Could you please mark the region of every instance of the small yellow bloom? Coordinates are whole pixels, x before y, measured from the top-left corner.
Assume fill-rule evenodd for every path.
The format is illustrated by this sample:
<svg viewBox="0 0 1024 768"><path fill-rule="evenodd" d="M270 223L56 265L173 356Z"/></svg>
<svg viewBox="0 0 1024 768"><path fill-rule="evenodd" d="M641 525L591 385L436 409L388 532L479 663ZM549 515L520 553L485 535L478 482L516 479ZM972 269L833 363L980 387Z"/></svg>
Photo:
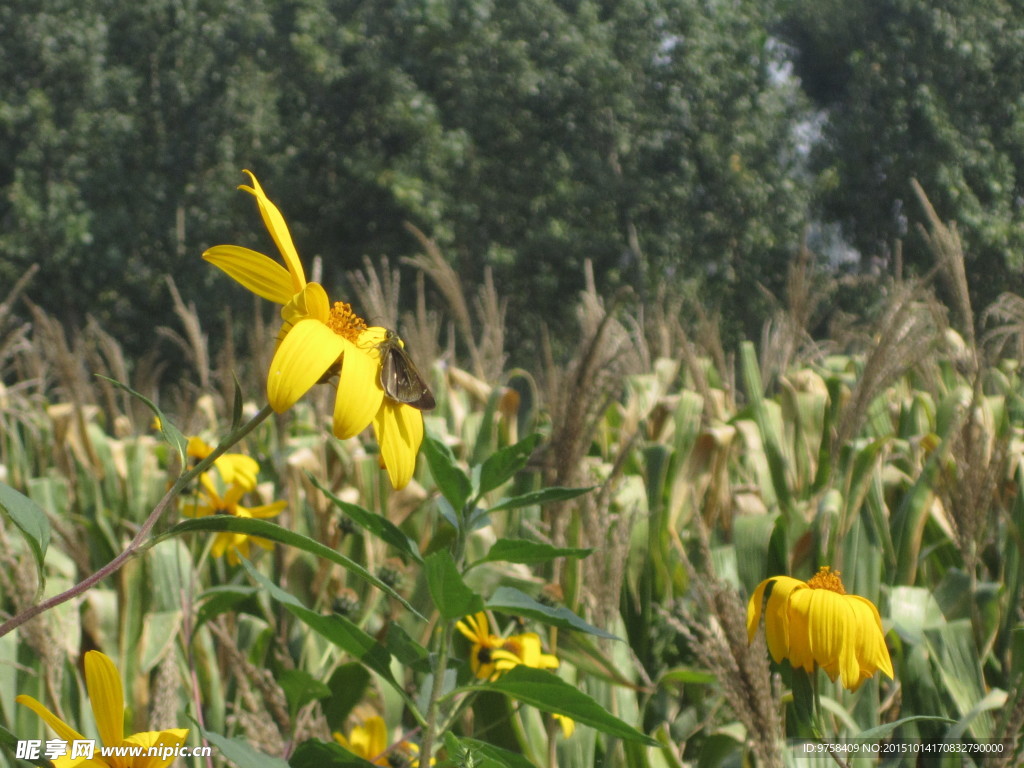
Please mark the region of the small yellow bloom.
<svg viewBox="0 0 1024 768"><path fill-rule="evenodd" d="M268 505L249 507L240 506L239 502L248 489L236 482L221 495L208 472L200 476L201 493L199 503L185 506L184 513L191 517L202 517L215 514L227 514L245 518L267 518L276 516L287 506L287 502L280 500ZM228 562L232 565L239 565L241 557L250 558L250 542L268 550L272 548L272 543L262 538L241 533L226 531L216 534L211 551L214 557L220 557L227 553Z"/></svg>
<svg viewBox="0 0 1024 768"><path fill-rule="evenodd" d="M268 373L267 392L269 404L278 414L289 408L316 383L337 375L338 381L333 418L333 432L340 440L356 436L372 423L380 448L381 458L394 488L403 488L411 478L424 431L421 411L386 397L380 379L382 361L380 348L388 331L380 327L370 327L344 302L331 303L322 285L306 281L304 271L282 214L264 193L255 176L246 170L253 184L239 188L255 196L261 215L284 261L284 267L267 256L240 246L220 245L207 250L202 256L255 294L282 305L282 327L278 337L278 346Z"/></svg>
<svg viewBox="0 0 1024 768"><path fill-rule="evenodd" d="M571 718L567 716L555 713L553 713L553 716L560 726L564 738L568 738L572 736L575 730L575 721Z"/></svg>
<svg viewBox="0 0 1024 768"><path fill-rule="evenodd" d="M487 616L483 611L458 621L456 627L472 644L470 656L470 666L477 679L495 680L503 673L521 664L538 669L552 669L558 667L559 661L554 655L543 653L539 636L534 633L526 633L505 638L492 634Z"/></svg>
<svg viewBox="0 0 1024 768"><path fill-rule="evenodd" d="M865 598L846 594L838 571L832 572L825 565L807 583L787 576L772 577L760 583L749 600L747 611L748 642L752 640L759 624L765 592L770 589L764 610L767 646L776 663L787 657L792 666L811 673L816 665L822 667L833 682L840 676L844 687L854 691L878 670L893 679L893 667L884 639L880 615L874 604Z"/></svg>
<svg viewBox="0 0 1024 768"><path fill-rule="evenodd" d="M255 490L259 471L259 463L251 457L244 454L234 453L224 453L213 462L215 467L225 485L237 484L247 491ZM190 458L201 460L205 458L213 451L213 447L198 437L193 436L189 438L186 451L186 455Z"/></svg>
<svg viewBox="0 0 1024 768"><path fill-rule="evenodd" d="M388 766L387 751L389 746L386 726L383 719L378 716L373 716L366 719L363 724L354 726L347 737L338 732L333 733L334 739L342 746L350 752L378 766Z"/></svg>
<svg viewBox="0 0 1024 768"><path fill-rule="evenodd" d="M412 768L419 768L419 748L417 744L402 740L392 747L389 742L386 726L381 716L371 716L365 720L363 724L353 727L348 737L338 732L333 733L333 738L348 751L378 766L408 766ZM432 758L429 764L434 765L436 761Z"/></svg>
<svg viewBox="0 0 1024 768"><path fill-rule="evenodd" d="M125 715L122 683L118 670L110 659L99 651L88 651L84 657L85 681L101 743L106 747L142 747L144 752L151 747L172 747L183 745L188 733L188 729L174 729L138 733L124 738L124 721ZM163 758L155 756L118 756L104 757L96 750L92 758L78 757L72 760L68 754L53 760L54 768L166 768L176 759L173 755ZM69 742L85 740L85 736L75 730L31 696L19 695L16 701L32 710L50 726L60 739Z"/></svg>

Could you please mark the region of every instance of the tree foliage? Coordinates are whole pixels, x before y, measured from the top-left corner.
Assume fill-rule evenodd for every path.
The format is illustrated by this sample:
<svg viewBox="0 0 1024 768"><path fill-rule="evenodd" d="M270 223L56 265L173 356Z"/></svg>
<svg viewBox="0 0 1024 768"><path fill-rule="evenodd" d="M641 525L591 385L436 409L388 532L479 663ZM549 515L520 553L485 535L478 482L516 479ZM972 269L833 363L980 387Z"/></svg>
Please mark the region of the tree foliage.
<svg viewBox="0 0 1024 768"><path fill-rule="evenodd" d="M411 222L433 237L470 285L490 268L511 304L512 331L528 345L539 323L563 324L566 302L583 284L583 262L590 260L602 289L628 284L641 298L657 287L709 286L712 301L743 305L748 329L759 321L750 300L759 282L778 289L785 260L798 242L807 201L792 129L802 114L800 95L783 73L781 54L766 32L768 6L757 2L545 0L359 3L348 0L148 0L126 3L109 0L18 2L2 9L3 34L0 164L2 276L8 280L36 261L43 268L32 296L74 322L95 314L131 341L132 330L166 320L152 313L166 302L161 275L170 274L202 304L207 318L227 301L197 259L202 249L235 236L246 202L232 191L244 166L254 169L286 210L304 256L323 256L327 282L337 282L366 255L400 257L418 249L401 224Z"/></svg>
<svg viewBox="0 0 1024 768"><path fill-rule="evenodd" d="M910 186L911 177L920 182L943 219L956 219L964 239L977 300L985 303L1001 291L1019 287L1024 245L1024 211L1021 207L1024 171L1024 107L1019 84L1024 73L1021 43L1024 24L1019 3L1002 0L921 2L917 0L888 0L876 3L790 1L779 32L794 48L796 70L808 95L825 113L823 140L816 146L815 165L821 184L821 215L842 224L845 236L866 258L889 253L897 238L906 238L905 257L910 264L923 265L929 257L912 223L921 217Z"/></svg>

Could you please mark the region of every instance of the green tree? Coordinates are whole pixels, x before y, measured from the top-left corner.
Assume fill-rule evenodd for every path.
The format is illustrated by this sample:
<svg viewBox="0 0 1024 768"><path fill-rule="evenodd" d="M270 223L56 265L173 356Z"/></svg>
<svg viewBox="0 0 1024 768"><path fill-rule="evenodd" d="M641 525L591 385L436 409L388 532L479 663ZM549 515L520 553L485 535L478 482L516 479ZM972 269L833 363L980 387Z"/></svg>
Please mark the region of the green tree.
<svg viewBox="0 0 1024 768"><path fill-rule="evenodd" d="M1024 250L1024 216L1021 178L1024 167L1024 105L1019 84L1024 73L1024 20L1019 3L996 0L967 0L856 2L791 0L779 32L794 48L795 67L806 91L825 116L821 141L813 154L822 194L821 217L840 223L847 239L867 258L888 253L896 238L906 238L905 261L922 267L931 260L912 224L923 219L909 182L918 179L943 219L956 219L965 242L969 272L978 310L1001 291L1021 287L1020 272Z"/></svg>

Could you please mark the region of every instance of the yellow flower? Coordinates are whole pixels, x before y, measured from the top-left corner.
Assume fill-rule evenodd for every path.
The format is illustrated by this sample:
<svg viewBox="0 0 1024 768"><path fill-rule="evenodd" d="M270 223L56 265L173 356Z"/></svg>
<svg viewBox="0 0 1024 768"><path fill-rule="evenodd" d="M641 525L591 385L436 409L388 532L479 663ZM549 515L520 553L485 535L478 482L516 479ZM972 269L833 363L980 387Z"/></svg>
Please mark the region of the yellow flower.
<svg viewBox="0 0 1024 768"><path fill-rule="evenodd" d="M348 737L338 732L333 733L334 739L348 751L378 766L388 766L405 765L411 768L419 768L419 747L414 743L402 740L392 748L389 744L386 726L381 716L371 716L365 720L363 724L353 727ZM436 761L432 758L429 764L434 765Z"/></svg>
<svg viewBox="0 0 1024 768"><path fill-rule="evenodd" d="M256 488L259 469L259 464L251 457L244 454L234 453L224 453L214 461L214 465L225 485L237 484L250 492ZM214 448L198 437L189 437L186 454L190 458L202 460L212 452Z"/></svg>
<svg viewBox="0 0 1024 768"><path fill-rule="evenodd" d="M503 673L521 664L537 669L552 669L560 665L557 657L542 652L540 637L534 633L526 633L505 638L491 634L488 618L483 611L458 621L456 627L472 644L470 659L471 670L478 679L495 680Z"/></svg>
<svg viewBox="0 0 1024 768"><path fill-rule="evenodd" d="M184 744L189 729L174 729L138 733L124 738L124 709L123 690L119 672L111 660L99 651L90 651L84 656L85 682L101 743L106 747L142 747L144 751L151 747L173 747ZM70 758L70 746L67 754L53 761L55 768L166 768L176 759L173 755L163 758L156 756L118 756L102 757L97 749L91 759L84 757ZM20 695L15 700L32 710L50 726L61 740L68 742L83 741L86 737L61 720L32 696Z"/></svg>
<svg viewBox="0 0 1024 768"><path fill-rule="evenodd" d="M833 682L840 676L844 687L854 691L878 670L893 679L892 663L884 640L880 615L874 604L865 598L846 594L838 571L832 572L825 566L806 583L787 576L771 577L758 585L748 604L747 613L748 642L752 640L759 624L765 592L770 589L764 610L767 646L776 663L787 657L792 666L812 673L815 665L822 667Z"/></svg>
<svg viewBox="0 0 1024 768"><path fill-rule="evenodd" d="M388 333L383 327L370 327L344 302L331 303L322 285L305 281L304 271L283 216L265 194L253 173L246 171L253 185L239 187L255 196L263 220L281 254L285 267L265 255L240 246L220 245L207 250L202 256L249 290L282 306L282 323L278 346L268 374L267 392L269 404L278 414L288 409L315 384L337 375L338 381L333 418L333 432L340 440L356 436L372 423L380 448L381 458L394 488L403 488L411 477L424 431L421 411L387 397L381 384L382 348Z"/></svg>
<svg viewBox="0 0 1024 768"><path fill-rule="evenodd" d="M343 747L354 754L379 766L387 766L388 739L386 726L383 719L378 716L371 716L363 724L353 727L348 737L336 731L333 735L334 739Z"/></svg>
<svg viewBox="0 0 1024 768"><path fill-rule="evenodd" d="M202 490L199 504L186 506L184 512L188 517L202 517L214 514L227 514L243 518L267 518L276 516L288 505L284 500L276 501L271 504L252 507L243 507L238 503L248 490L238 483L232 484L222 496L208 473L204 473L199 477ZM272 543L262 538L234 532L224 531L216 535L211 551L214 557L220 557L227 553L228 562L232 565L238 565L241 557L249 558L250 542L268 550L272 548Z"/></svg>
<svg viewBox="0 0 1024 768"><path fill-rule="evenodd" d="M572 736L574 732L576 723L573 719L567 716L555 713L551 713L561 728L564 738L568 738Z"/></svg>

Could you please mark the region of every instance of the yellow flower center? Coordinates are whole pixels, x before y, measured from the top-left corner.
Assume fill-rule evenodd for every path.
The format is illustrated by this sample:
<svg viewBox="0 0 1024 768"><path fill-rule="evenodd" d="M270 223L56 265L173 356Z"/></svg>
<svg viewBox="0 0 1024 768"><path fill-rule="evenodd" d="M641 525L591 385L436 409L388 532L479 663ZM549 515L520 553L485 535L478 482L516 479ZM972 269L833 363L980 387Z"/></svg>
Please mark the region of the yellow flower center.
<svg viewBox="0 0 1024 768"><path fill-rule="evenodd" d="M822 566L817 574L807 581L807 585L812 588L817 589L826 589L842 595L847 594L840 578L841 572L837 571L831 571L830 566Z"/></svg>
<svg viewBox="0 0 1024 768"><path fill-rule="evenodd" d="M343 302L335 302L331 308L326 325L335 333L355 343L358 339L361 332L365 331L368 327L365 321L354 312L350 304Z"/></svg>

